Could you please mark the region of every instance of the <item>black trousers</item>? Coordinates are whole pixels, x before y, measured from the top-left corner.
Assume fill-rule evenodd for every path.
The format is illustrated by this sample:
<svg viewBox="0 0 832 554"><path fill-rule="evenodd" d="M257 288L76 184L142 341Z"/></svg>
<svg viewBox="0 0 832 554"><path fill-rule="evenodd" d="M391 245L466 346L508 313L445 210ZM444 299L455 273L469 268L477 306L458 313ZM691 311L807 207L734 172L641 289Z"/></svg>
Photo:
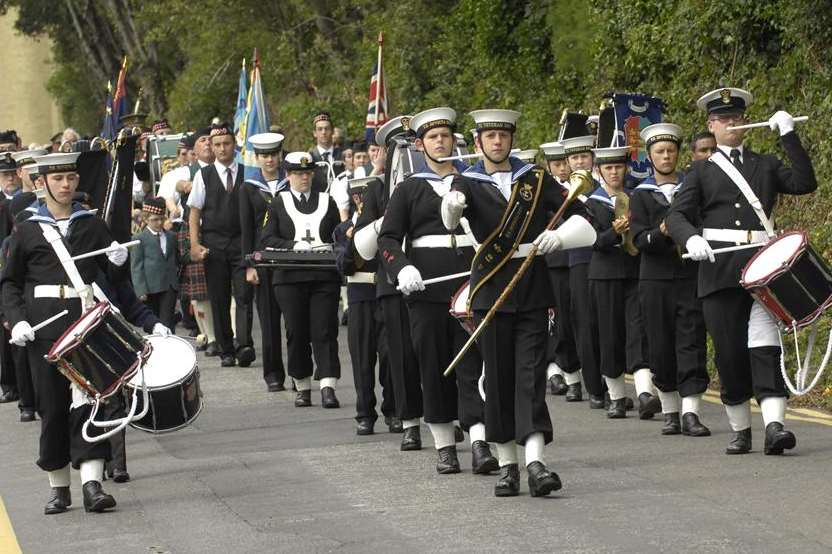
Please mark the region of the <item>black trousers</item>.
<svg viewBox="0 0 832 554"><path fill-rule="evenodd" d="M780 360L781 350L779 346L772 346L748 348L748 324L753 298L742 287L719 290L703 298L703 309L706 327L713 341L715 353L715 361L720 378L722 403L726 405L736 405L745 402L753 396L759 401L768 397L788 397L780 368Z"/></svg>
<svg viewBox="0 0 832 554"><path fill-rule="evenodd" d="M639 369L649 367L647 355L648 349L638 293L638 279L618 279L616 280L590 280L590 290L598 327L600 372L606 377L617 378L625 372L632 373Z"/></svg>
<svg viewBox="0 0 832 554"><path fill-rule="evenodd" d="M180 292L179 295L180 309L182 316L182 324L185 329L192 330L198 329L198 326L192 310L191 299Z"/></svg>
<svg viewBox="0 0 832 554"><path fill-rule="evenodd" d="M449 305L444 303L416 302L407 303L410 313L411 333L421 375L425 423L449 423L458 419L462 428L468 430L474 424L484 422L484 404L478 390L478 381L482 373L482 360L477 348L471 348L449 377L443 375L444 371L468 339L468 335L456 319L449 314Z"/></svg>
<svg viewBox="0 0 832 554"><path fill-rule="evenodd" d="M522 445L531 433L541 432L547 445L553 438L553 428L545 400L546 388L546 368L545 349L548 323L546 309L525 312L503 313L498 312L479 338L479 343L485 363L485 384L486 398L485 413L486 439L490 442L505 443L513 440ZM482 320L486 312L478 311L474 313L477 324Z"/></svg>
<svg viewBox="0 0 832 554"><path fill-rule="evenodd" d="M81 428L91 412L89 406L71 410L71 395L69 382L57 369L54 365L48 363L44 358L53 344L52 340L36 340L26 345L36 393L37 410L41 420L41 430L37 465L45 471L54 471L62 468L71 462L73 467L78 469L81 463L88 460L99 459L109 461L111 457L110 444L107 440L96 443L88 443L81 437Z"/></svg>
<svg viewBox="0 0 832 554"><path fill-rule="evenodd" d="M12 355L16 376L16 382L19 395L19 399L18 406L20 410L29 409L35 409L35 394L31 371L26 347L12 345Z"/></svg>
<svg viewBox="0 0 832 554"><path fill-rule="evenodd" d="M389 350L386 332L384 326L381 307L376 300L351 303L349 307L348 330L348 345L353 368L353 376L356 393L356 420L367 419L376 420L375 369L378 360L379 381L382 387L382 399L381 410L383 415L387 417L395 416L396 410L390 368Z"/></svg>
<svg viewBox="0 0 832 554"><path fill-rule="evenodd" d="M555 307L554 328L548 340L547 362L555 361L565 373L573 373L579 370L581 366L572 321L572 316L570 290L570 272L568 268L549 268L549 276L555 298Z"/></svg>
<svg viewBox="0 0 832 554"><path fill-rule="evenodd" d="M275 285L276 297L282 309L286 326L288 357L288 374L295 379L304 379L313 376L313 354L315 363L315 379L328 378L340 378L340 364L338 356L338 319L337 314L340 295L340 283L331 281L309 281L309 282Z"/></svg>
<svg viewBox="0 0 832 554"><path fill-rule="evenodd" d="M706 332L701 300L697 297L697 282L695 278L670 280L640 280L639 290L647 335L649 358L655 386L662 392L678 391L682 397L705 393L709 382L706 365Z"/></svg>
<svg viewBox="0 0 832 554"><path fill-rule="evenodd" d="M603 395L606 387L600 372L599 357L598 328L589 289L588 272L589 264L579 264L570 268L570 292L572 323L582 370L582 375L585 387L590 395L597 396Z"/></svg>
<svg viewBox="0 0 832 554"><path fill-rule="evenodd" d="M274 288L271 283L272 271L267 268L257 268L258 275L260 284L254 287L257 311L261 329L263 365L263 378L268 383L283 383L286 375L282 353L281 310L276 297Z"/></svg>
<svg viewBox="0 0 832 554"><path fill-rule="evenodd" d="M175 328L175 319L174 319L177 296L177 291L169 288L168 290L147 295L146 304L156 316L160 319L161 323L173 332Z"/></svg>
<svg viewBox="0 0 832 554"><path fill-rule="evenodd" d="M388 295L378 299L382 312L389 353L390 374L395 398L396 416L404 420L420 418L423 414L423 407L421 385L421 379L418 363L411 338L409 313L401 295Z"/></svg>
<svg viewBox="0 0 832 554"><path fill-rule="evenodd" d="M242 256L239 249L226 251L210 248L210 252L204 262L206 282L212 308L216 339L223 355L234 355L236 351L230 312L232 293L236 303L236 347L253 346L251 331L253 320L252 306L253 302L253 289L245 280L245 268L242 264Z"/></svg>
<svg viewBox="0 0 832 554"><path fill-rule="evenodd" d="M4 326L0 325L0 343L0 386L4 392L8 390L17 391L17 379L14 358L12 354L12 346L9 342L10 338L10 331L6 330Z"/></svg>

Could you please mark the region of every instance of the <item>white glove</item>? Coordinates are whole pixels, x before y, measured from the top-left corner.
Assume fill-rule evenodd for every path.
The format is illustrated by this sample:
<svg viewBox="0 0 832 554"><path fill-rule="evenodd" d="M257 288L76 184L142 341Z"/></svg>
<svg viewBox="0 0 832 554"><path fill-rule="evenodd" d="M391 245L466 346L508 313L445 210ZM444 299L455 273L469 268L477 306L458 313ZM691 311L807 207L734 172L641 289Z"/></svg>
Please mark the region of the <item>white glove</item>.
<svg viewBox="0 0 832 554"><path fill-rule="evenodd" d="M312 247L310 243L306 241L302 240L295 242L293 247L293 251L311 251Z"/></svg>
<svg viewBox="0 0 832 554"><path fill-rule="evenodd" d="M119 247L113 250L108 251L106 255L111 263L118 267L122 266L126 262L128 258L128 249L124 246L120 245L117 241L113 241L109 247Z"/></svg>
<svg viewBox="0 0 832 554"><path fill-rule="evenodd" d="M555 230L545 230L535 239L534 243L543 254L548 254L561 248L562 242L560 238Z"/></svg>
<svg viewBox="0 0 832 554"><path fill-rule="evenodd" d="M401 269L397 275L398 287L397 287L404 295L408 295L414 292L424 290L425 286L423 282L422 277L418 269L412 265L408 265Z"/></svg>
<svg viewBox="0 0 832 554"><path fill-rule="evenodd" d="M12 343L18 346L24 346L27 342L34 341L35 337L35 332L27 321L20 321L11 329L11 343Z"/></svg>
<svg viewBox="0 0 832 554"><path fill-rule="evenodd" d="M172 334L170 329L165 326L160 322L155 324L152 330L152 334L164 336L168 336Z"/></svg>
<svg viewBox="0 0 832 554"><path fill-rule="evenodd" d="M699 235L693 235L686 241L686 249L692 259L696 261L703 261L707 259L712 263L715 261L714 253L708 241Z"/></svg>
<svg viewBox="0 0 832 554"><path fill-rule="evenodd" d="M794 120L792 115L784 111L777 111L768 121L770 127L772 131L779 131L780 137L794 130Z"/></svg>
<svg viewBox="0 0 832 554"><path fill-rule="evenodd" d="M452 190L443 196L441 207L441 215L443 223L448 230L455 230L459 223L465 208L467 207L465 195L461 192Z"/></svg>

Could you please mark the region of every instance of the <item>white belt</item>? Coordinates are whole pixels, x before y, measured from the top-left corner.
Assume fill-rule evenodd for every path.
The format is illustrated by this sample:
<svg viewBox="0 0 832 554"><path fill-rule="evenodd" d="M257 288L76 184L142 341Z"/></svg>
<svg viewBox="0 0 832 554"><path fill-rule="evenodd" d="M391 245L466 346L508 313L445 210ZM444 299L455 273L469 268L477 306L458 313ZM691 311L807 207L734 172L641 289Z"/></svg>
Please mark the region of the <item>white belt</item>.
<svg viewBox="0 0 832 554"><path fill-rule="evenodd" d="M526 243L524 244L520 244L518 248L512 256L512 258L524 258L528 257L531 252L532 248L534 247L533 243ZM535 256L544 254L539 250L535 251Z"/></svg>
<svg viewBox="0 0 832 554"><path fill-rule="evenodd" d="M34 288L34 298L58 298L62 299L73 298L80 298L78 291L74 287L67 285L36 285ZM109 302L108 298L104 294L97 283L92 284L93 295L97 300Z"/></svg>
<svg viewBox="0 0 832 554"><path fill-rule="evenodd" d="M747 244L761 242L765 242L768 238L766 231L762 230L723 229L718 229L704 228L702 235L708 241L724 242L740 244Z"/></svg>
<svg viewBox="0 0 832 554"><path fill-rule="evenodd" d="M352 275L347 275L347 283L356 284L375 284L375 273L369 272L357 272Z"/></svg>
<svg viewBox="0 0 832 554"><path fill-rule="evenodd" d="M470 247L474 245L469 237L465 235L425 235L412 240L409 246L419 248L443 248L464 247ZM455 236L455 244L451 241Z"/></svg>

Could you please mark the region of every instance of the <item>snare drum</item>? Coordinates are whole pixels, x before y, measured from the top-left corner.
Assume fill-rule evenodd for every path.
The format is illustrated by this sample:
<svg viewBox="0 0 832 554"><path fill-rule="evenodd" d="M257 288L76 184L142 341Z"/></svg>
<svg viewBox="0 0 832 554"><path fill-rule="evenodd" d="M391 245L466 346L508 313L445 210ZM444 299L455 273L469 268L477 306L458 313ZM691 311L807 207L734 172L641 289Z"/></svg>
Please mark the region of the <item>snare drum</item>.
<svg viewBox="0 0 832 554"><path fill-rule="evenodd" d="M173 335L152 335L145 338L153 345L153 352L140 371L134 375L130 381L125 383L124 392L126 396L132 395L134 388L141 388L143 374L149 397L149 411L143 418L129 424L135 428L155 434L175 431L192 423L199 415L203 406L202 396L199 384L199 373L195 351L188 341ZM143 410L142 395L138 394L138 404L137 413Z"/></svg>
<svg viewBox="0 0 832 554"><path fill-rule="evenodd" d="M814 322L832 303L832 273L826 263L812 248L804 232L795 231L786 233L771 241L753 256L743 269L740 284L752 294L783 329L801 328Z"/></svg>
<svg viewBox="0 0 832 554"><path fill-rule="evenodd" d="M473 319L472 314L467 311L467 306L470 289L470 281L466 281L456 293L452 297L449 311L452 316L457 319L464 329L471 335L476 329Z"/></svg>
<svg viewBox="0 0 832 554"><path fill-rule="evenodd" d="M54 343L46 357L50 363L55 363L60 371L86 394L92 398L106 398L117 392L121 385L134 376L138 369L151 354L152 346L141 336L106 302L101 302L85 313L65 331L63 335Z"/></svg>

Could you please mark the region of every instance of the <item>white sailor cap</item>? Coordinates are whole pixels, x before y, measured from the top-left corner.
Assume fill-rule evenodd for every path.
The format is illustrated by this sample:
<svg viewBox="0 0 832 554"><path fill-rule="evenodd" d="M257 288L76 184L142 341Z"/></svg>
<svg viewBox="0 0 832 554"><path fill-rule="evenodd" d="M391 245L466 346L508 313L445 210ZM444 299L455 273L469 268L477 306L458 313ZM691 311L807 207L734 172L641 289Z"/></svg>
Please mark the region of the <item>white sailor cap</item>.
<svg viewBox="0 0 832 554"><path fill-rule="evenodd" d="M34 158L40 156L47 155L48 151L44 149L33 149L31 150L27 150L15 152L12 153L12 157L19 167L29 164L34 162Z"/></svg>
<svg viewBox="0 0 832 554"><path fill-rule="evenodd" d="M469 130L469 131L474 139L476 139L479 133L479 131L475 128L473 128Z"/></svg>
<svg viewBox="0 0 832 554"><path fill-rule="evenodd" d="M645 148L649 149L652 144L662 141L674 141L677 145L681 144L682 129L679 125L664 122L650 125L641 130L640 135L645 144Z"/></svg>
<svg viewBox="0 0 832 554"><path fill-rule="evenodd" d="M430 108L418 113L411 118L409 124L411 129L413 129L417 137L421 138L428 130L439 127L445 127L454 128L457 116L456 112L452 108L446 107Z"/></svg>
<svg viewBox="0 0 832 554"><path fill-rule="evenodd" d="M477 131L481 132L487 130L507 130L513 132L516 130L516 122L521 115L518 111L502 109L483 109L470 112L469 115L474 119Z"/></svg>
<svg viewBox="0 0 832 554"><path fill-rule="evenodd" d="M375 137L375 143L379 146L386 146L389 141L400 135L410 133L411 131L410 123L412 119L410 115L402 115L389 120L376 130Z"/></svg>
<svg viewBox="0 0 832 554"><path fill-rule="evenodd" d="M42 175L53 173L58 173L77 172L77 161L81 153L79 152L71 152L65 153L54 153L35 157L34 160L38 167L38 173Z"/></svg>
<svg viewBox="0 0 832 554"><path fill-rule="evenodd" d="M38 163L32 162L26 164L21 167L31 178L36 178L39 174L39 168Z"/></svg>
<svg viewBox="0 0 832 554"><path fill-rule="evenodd" d="M543 152L544 156L547 161L554 160L561 160L566 158L566 154L562 142L557 142L552 142L541 144L540 148Z"/></svg>
<svg viewBox="0 0 832 554"><path fill-rule="evenodd" d="M592 135L587 135L571 138L562 139L561 143L564 149L564 153L568 156L574 154L588 152L592 152L595 144L595 137Z"/></svg>
<svg viewBox="0 0 832 554"><path fill-rule="evenodd" d="M380 176L374 175L369 176L361 177L346 180L347 181L348 190L350 194L356 194L360 193L374 180L378 180Z"/></svg>
<svg viewBox="0 0 832 554"><path fill-rule="evenodd" d="M280 151L284 140L284 135L277 133L268 132L264 133L261 133L250 136L248 140L251 144L254 150L255 154L266 154Z"/></svg>
<svg viewBox="0 0 832 554"><path fill-rule="evenodd" d="M630 146L621 146L617 147L597 148L593 150L596 165L610 164L627 163L630 159Z"/></svg>
<svg viewBox="0 0 832 554"><path fill-rule="evenodd" d="M538 149L525 149L511 154L512 156L528 163L534 163Z"/></svg>
<svg viewBox="0 0 832 554"><path fill-rule="evenodd" d="M287 171L313 171L315 168L315 164L312 159L311 155L307 152L296 151L286 154L284 161L284 166Z"/></svg>
<svg viewBox="0 0 832 554"><path fill-rule="evenodd" d="M696 104L699 109L705 111L709 114L732 113L743 113L753 101L753 96L747 91L742 89L729 87L718 88L705 94L698 99Z"/></svg>

